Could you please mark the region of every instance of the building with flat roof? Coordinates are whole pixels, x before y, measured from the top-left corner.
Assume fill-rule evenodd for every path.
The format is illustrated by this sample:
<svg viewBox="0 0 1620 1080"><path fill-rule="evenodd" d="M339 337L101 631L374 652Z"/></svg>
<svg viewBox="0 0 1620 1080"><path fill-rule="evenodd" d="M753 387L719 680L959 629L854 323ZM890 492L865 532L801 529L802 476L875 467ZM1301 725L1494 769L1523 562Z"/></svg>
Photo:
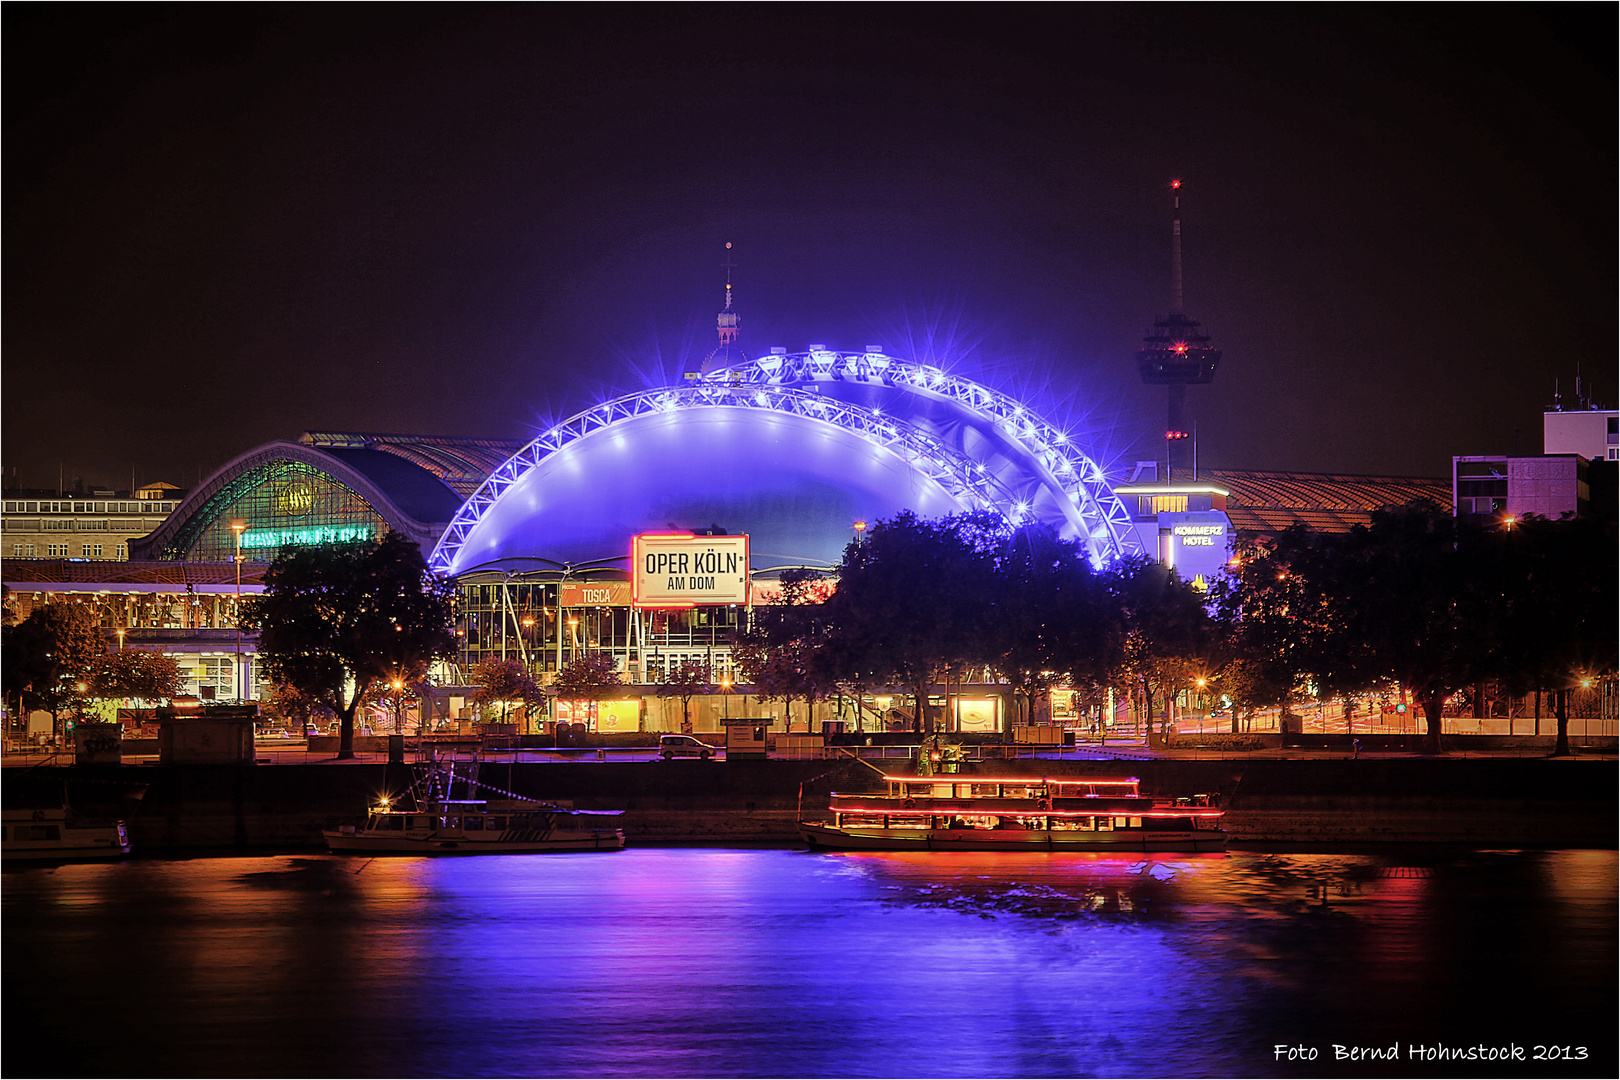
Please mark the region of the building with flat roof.
<svg viewBox="0 0 1620 1080"><path fill-rule="evenodd" d="M45 489L7 489L0 501L0 559L70 559L122 561L129 558L130 545L159 527L178 505L185 492L163 482L128 491L101 489L66 493Z"/></svg>
<svg viewBox="0 0 1620 1080"><path fill-rule="evenodd" d="M1588 459L1604 461L1620 461L1620 410L1587 408L1575 410L1549 410L1544 413L1544 440L1543 453L1548 454L1577 454Z"/></svg>

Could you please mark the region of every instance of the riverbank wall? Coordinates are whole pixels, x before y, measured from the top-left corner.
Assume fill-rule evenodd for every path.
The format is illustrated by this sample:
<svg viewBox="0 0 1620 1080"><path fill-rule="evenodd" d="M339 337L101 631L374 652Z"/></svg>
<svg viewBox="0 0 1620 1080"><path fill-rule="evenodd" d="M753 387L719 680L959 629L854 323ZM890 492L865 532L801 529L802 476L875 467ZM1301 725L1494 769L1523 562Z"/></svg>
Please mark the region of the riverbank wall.
<svg viewBox="0 0 1620 1080"><path fill-rule="evenodd" d="M1146 795L1215 795L1227 810L1224 826L1236 843L1330 845L1418 842L1477 846L1616 847L1620 836L1619 767L1614 762L1510 758L1416 759L1338 760L1150 760L1090 762L1026 760L980 765L1001 775L1083 775L1138 778ZM51 805L66 787L75 809L93 816L123 816L139 852L320 848L322 829L358 822L379 796L406 793L411 773L405 765L325 763L267 766L83 766L6 771L5 805ZM881 789L878 770L855 761L786 761L754 759L716 762L498 763L482 766L483 782L522 796L568 801L583 809L622 809L621 826L632 844L783 844L797 842L796 820L823 815L829 792Z"/></svg>

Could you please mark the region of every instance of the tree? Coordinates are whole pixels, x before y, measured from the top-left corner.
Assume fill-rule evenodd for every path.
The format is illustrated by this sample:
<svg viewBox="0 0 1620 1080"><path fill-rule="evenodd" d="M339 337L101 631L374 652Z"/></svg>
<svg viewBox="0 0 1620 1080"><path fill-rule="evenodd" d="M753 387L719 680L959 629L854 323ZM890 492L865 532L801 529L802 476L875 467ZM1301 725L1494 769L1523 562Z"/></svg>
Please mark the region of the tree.
<svg viewBox="0 0 1620 1080"><path fill-rule="evenodd" d="M1504 611L1479 559L1481 530L1426 506L1374 512L1371 526L1359 526L1342 538L1323 542L1328 554L1339 558L1323 562L1316 578L1335 616L1327 627L1315 674L1321 694L1339 694L1397 682L1412 693L1423 709L1425 721L1424 751L1439 754L1443 703L1455 691L1476 681L1488 664Z"/></svg>
<svg viewBox="0 0 1620 1080"><path fill-rule="evenodd" d="M1347 553L1345 536L1310 532L1297 525L1263 541L1240 541L1229 576L1211 590L1224 630L1219 658L1212 666L1213 688L1233 699L1233 732L1244 715L1274 704L1286 709L1308 683L1322 694L1325 686L1363 688L1368 679L1348 665L1329 662L1340 647L1348 611L1331 584L1345 576L1339 565Z"/></svg>
<svg viewBox="0 0 1620 1080"><path fill-rule="evenodd" d="M471 681L477 688L474 697L475 703L485 707L499 703L501 708L501 722L507 722L511 701L522 701L526 707L541 696L538 685L519 659L489 659L475 666L471 673Z"/></svg>
<svg viewBox="0 0 1620 1080"><path fill-rule="evenodd" d="M1203 597L1172 570L1142 558L1125 560L1108 573L1106 582L1119 623L1108 666L1113 677L1141 690L1149 744L1157 741L1153 726L1155 687L1161 692L1167 707L1174 694L1172 687L1186 685L1191 667L1204 666L1213 644L1214 628Z"/></svg>
<svg viewBox="0 0 1620 1080"><path fill-rule="evenodd" d="M988 661L983 632L993 614L994 554L1006 531L999 516L981 512L925 520L906 510L892 519L877 521L860 541L850 543L837 570L839 585L825 605L826 639L818 656L822 669L840 681L859 687L881 684L902 686L914 693L914 729L930 728L925 711L930 689L955 665Z"/></svg>
<svg viewBox="0 0 1620 1080"><path fill-rule="evenodd" d="M1007 681L1015 696L1023 695L1025 723L1034 722L1035 701L1066 676L1076 685L1093 685L1105 677L1110 625L1102 600L1102 585L1078 543L1062 539L1045 525L1027 525L1006 536L997 551L993 568L992 597L984 606L993 612L982 628L991 665Z"/></svg>
<svg viewBox="0 0 1620 1080"><path fill-rule="evenodd" d="M90 696L104 700L118 699L157 702L171 699L182 692L184 681L178 663L171 657L152 651L131 648L108 653L101 658L91 678Z"/></svg>
<svg viewBox="0 0 1620 1080"><path fill-rule="evenodd" d="M316 726L327 722L336 715L316 699L300 691L289 683L275 682L271 687L263 709L269 716L283 720L290 726L296 725L300 733L305 733L312 724Z"/></svg>
<svg viewBox="0 0 1620 1080"><path fill-rule="evenodd" d="M784 572L779 579L782 603L753 607L749 626L734 639L732 653L738 667L762 701L782 700L786 720L791 728L791 702L800 698L809 706L826 697L834 679L824 661L823 649L826 643L825 575L818 571L800 568Z"/></svg>
<svg viewBox="0 0 1620 1080"><path fill-rule="evenodd" d="M416 543L392 531L376 543L283 549L264 574L264 595L244 605L242 629L259 634L258 656L268 677L289 684L334 713L342 724L338 758L353 758L354 715L384 681L396 677L412 680L422 677L433 661L455 655L451 593L448 584L430 575Z"/></svg>
<svg viewBox="0 0 1620 1080"><path fill-rule="evenodd" d="M1439 753L1443 703L1454 692L1488 676L1501 645L1507 609L1500 573L1493 572L1485 530L1424 505L1376 511L1369 526L1357 526L1346 534L1284 532L1273 548L1247 551L1234 596L1245 658L1259 666L1264 679L1276 684L1310 683L1319 698L1345 695L1396 684L1412 694L1425 712L1425 751Z"/></svg>
<svg viewBox="0 0 1620 1080"><path fill-rule="evenodd" d="M52 603L36 609L8 634L5 661L7 695L16 694L22 714L33 708L49 710L58 725L62 709L81 708L90 695L91 682L107 647L91 611L75 603Z"/></svg>
<svg viewBox="0 0 1620 1080"><path fill-rule="evenodd" d="M1576 685L1614 672L1619 646L1614 615L1617 575L1612 526L1594 518L1559 521L1527 517L1490 535L1484 569L1502 593L1505 610L1493 652L1497 674L1518 691L1552 691L1557 727L1554 756L1568 755L1569 696Z"/></svg>
<svg viewBox="0 0 1620 1080"><path fill-rule="evenodd" d="M683 707L682 734L692 734L693 728L690 716L690 702L692 697L714 693L709 665L693 661L684 661L668 670L655 691L661 698L679 698Z"/></svg>
<svg viewBox="0 0 1620 1080"><path fill-rule="evenodd" d="M604 651L590 651L572 661L559 672L552 689L558 700L591 702L594 727L597 703L622 685L612 655Z"/></svg>

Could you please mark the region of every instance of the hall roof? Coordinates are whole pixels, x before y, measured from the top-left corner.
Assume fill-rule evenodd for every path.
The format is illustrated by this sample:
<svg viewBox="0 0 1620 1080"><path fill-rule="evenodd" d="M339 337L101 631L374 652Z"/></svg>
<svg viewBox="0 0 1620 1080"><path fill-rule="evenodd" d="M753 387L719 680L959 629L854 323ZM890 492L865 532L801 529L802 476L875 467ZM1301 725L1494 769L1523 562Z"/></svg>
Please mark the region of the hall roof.
<svg viewBox="0 0 1620 1080"><path fill-rule="evenodd" d="M319 431L306 431L296 440L301 444L325 451L343 459L345 452L369 451L389 455L411 463L432 474L464 500L474 494L491 473L526 445L527 440ZM350 457L357 465L366 460L364 455ZM424 521L441 519L423 516Z"/></svg>
<svg viewBox="0 0 1620 1080"><path fill-rule="evenodd" d="M1203 475L1230 490L1226 513L1239 533L1277 533L1297 523L1317 532L1347 532L1357 525L1369 525L1373 511L1419 501L1448 512L1453 502L1449 479L1265 471L1211 470Z"/></svg>

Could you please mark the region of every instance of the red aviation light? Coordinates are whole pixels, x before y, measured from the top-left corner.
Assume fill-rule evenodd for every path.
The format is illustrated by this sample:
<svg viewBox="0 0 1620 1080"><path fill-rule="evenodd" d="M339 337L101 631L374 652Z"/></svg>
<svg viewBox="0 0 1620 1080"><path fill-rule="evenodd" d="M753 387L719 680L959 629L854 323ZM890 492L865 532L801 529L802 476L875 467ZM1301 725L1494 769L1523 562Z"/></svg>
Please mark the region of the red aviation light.
<svg viewBox="0 0 1620 1080"><path fill-rule="evenodd" d="M1179 189L1182 183L1181 179L1172 180L1171 185L1172 189Z"/></svg>
<svg viewBox="0 0 1620 1080"><path fill-rule="evenodd" d="M1175 351L1180 354L1186 353L1187 349L1187 345L1184 343L1177 343L1175 346Z"/></svg>

